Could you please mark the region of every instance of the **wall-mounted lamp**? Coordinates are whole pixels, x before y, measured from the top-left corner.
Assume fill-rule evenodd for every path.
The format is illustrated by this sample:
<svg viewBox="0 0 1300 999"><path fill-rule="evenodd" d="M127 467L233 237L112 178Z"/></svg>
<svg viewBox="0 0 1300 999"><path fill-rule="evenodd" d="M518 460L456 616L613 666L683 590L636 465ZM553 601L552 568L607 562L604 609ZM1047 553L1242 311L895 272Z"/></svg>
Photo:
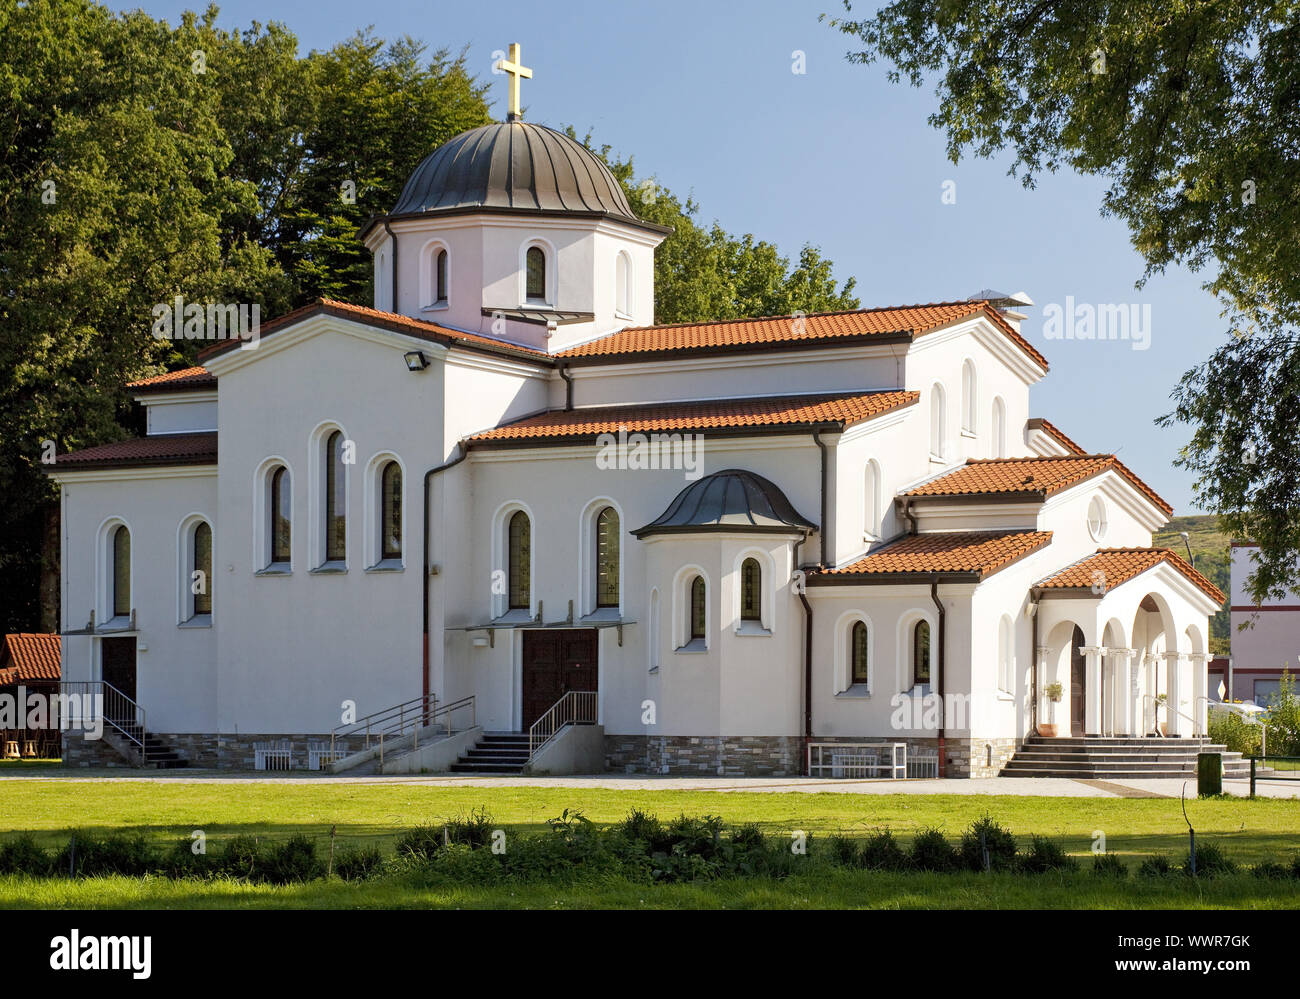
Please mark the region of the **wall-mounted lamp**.
<svg viewBox="0 0 1300 999"><path fill-rule="evenodd" d="M418 350L406 352L404 355L405 362L409 370L414 372L423 370L428 367L428 360L424 354Z"/></svg>

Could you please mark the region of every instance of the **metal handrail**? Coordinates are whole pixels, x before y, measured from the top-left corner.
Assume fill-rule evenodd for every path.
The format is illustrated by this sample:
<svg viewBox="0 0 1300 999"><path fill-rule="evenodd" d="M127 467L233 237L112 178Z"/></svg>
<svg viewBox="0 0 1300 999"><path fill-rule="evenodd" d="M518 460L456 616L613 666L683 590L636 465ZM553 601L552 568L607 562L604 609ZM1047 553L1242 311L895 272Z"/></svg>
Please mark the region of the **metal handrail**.
<svg viewBox="0 0 1300 999"><path fill-rule="evenodd" d="M61 694L83 694L97 692L100 697L98 704L100 718L136 748L143 765L146 758L145 736L146 728L146 711L140 704L106 681L61 681ZM138 735L131 729L138 729ZM74 691L68 688L81 688Z"/></svg>
<svg viewBox="0 0 1300 999"><path fill-rule="evenodd" d="M1180 710L1167 699L1163 705L1167 711L1171 711L1176 715L1187 720L1192 723L1192 729L1191 738L1206 738L1208 733L1197 733L1196 729L1200 727L1197 719ZM1146 710L1146 702L1151 701L1155 706L1151 716L1155 732L1159 733L1159 712L1160 706L1155 700L1157 695L1143 694L1142 699L1144 717ZM1161 734L1162 738L1167 737Z"/></svg>
<svg viewBox="0 0 1300 999"><path fill-rule="evenodd" d="M572 724L594 724L596 720L597 695L595 691L569 691L532 724L529 731L530 761L566 726Z"/></svg>
<svg viewBox="0 0 1300 999"><path fill-rule="evenodd" d="M382 752L385 739L403 736L409 731L416 733L416 739L420 729L433 725L440 716L448 719L448 735L455 734L450 718L456 712L468 707L470 715L469 729L476 725L476 711L475 694L439 706L437 696L430 693L372 713L352 723L337 726L331 731L330 750L332 756L336 751L336 741L365 732L365 749L369 749L373 740L378 740Z"/></svg>

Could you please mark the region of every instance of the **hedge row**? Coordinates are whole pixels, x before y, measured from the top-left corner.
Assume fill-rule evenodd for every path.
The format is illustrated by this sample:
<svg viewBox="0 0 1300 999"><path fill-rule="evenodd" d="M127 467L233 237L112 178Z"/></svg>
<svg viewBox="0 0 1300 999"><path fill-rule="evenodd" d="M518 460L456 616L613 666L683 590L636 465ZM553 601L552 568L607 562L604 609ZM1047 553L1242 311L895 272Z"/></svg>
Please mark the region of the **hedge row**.
<svg viewBox="0 0 1300 999"><path fill-rule="evenodd" d="M807 867L810 860L835 867L883 871L1048 873L1077 871L1081 864L1052 839L1032 834L1024 844L987 815L973 823L954 844L936 829L923 829L906 848L885 828L860 841L839 835L821 841L766 836L755 823L727 828L718 816L681 816L666 823L635 809L620 823L600 829L579 813L567 810L540 833L504 833L483 810L439 824L416 827L398 837L393 857L385 859L377 847L323 852L314 839L298 833L282 841L265 841L244 834L230 838L215 853L197 852L188 838L161 849L140 834L117 834L100 837L78 832L58 851L44 850L29 833L0 844L0 873L40 877L116 875L210 878L227 877L260 883L291 884L333 875L354 882L386 873L451 878L472 884L523 878L562 879L603 873L643 882L677 882L748 876L785 877ZM1240 869L1213 843L1198 844L1195 871L1201 878L1234 873ZM1143 860L1136 873L1144 878L1192 872L1189 857L1178 863L1158 854ZM1127 879L1130 868L1113 853L1093 856L1093 875ZM1299 856L1288 866L1269 860L1254 866L1250 872L1262 878L1300 878Z"/></svg>

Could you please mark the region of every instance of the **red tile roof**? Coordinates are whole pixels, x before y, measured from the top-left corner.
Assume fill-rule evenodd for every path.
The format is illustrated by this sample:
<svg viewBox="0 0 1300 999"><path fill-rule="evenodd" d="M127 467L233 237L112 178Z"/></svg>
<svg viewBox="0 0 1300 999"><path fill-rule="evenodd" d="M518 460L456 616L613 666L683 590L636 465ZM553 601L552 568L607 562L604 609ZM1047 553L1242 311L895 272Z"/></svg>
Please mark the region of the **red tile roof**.
<svg viewBox="0 0 1300 999"><path fill-rule="evenodd" d="M0 670L0 685L37 681L58 681L60 677L60 637L56 634L15 633L4 636L5 654L0 661L8 665Z"/></svg>
<svg viewBox="0 0 1300 999"><path fill-rule="evenodd" d="M1169 563L1217 603L1222 604L1227 597L1211 581L1172 550L1158 548L1110 548L1099 550L1094 554L1078 561L1036 585L1045 589L1091 589L1098 582L1105 592L1164 562Z"/></svg>
<svg viewBox="0 0 1300 999"><path fill-rule="evenodd" d="M157 435L111 443L57 455L55 469L65 469L200 464L211 464L217 461L217 432Z"/></svg>
<svg viewBox="0 0 1300 999"><path fill-rule="evenodd" d="M1029 429L1040 429L1058 442L1070 452L1077 455L1083 455L1087 453L1084 449L1048 420L1040 418L1031 418L1028 422Z"/></svg>
<svg viewBox="0 0 1300 999"><path fill-rule="evenodd" d="M556 353L559 358L574 359L691 351L742 350L775 345L794 346L802 343L821 345L892 335L911 340L976 315L984 314L1045 372L1047 361L998 311L982 301L968 301L791 316L767 317L627 328L604 337Z"/></svg>
<svg viewBox="0 0 1300 999"><path fill-rule="evenodd" d="M550 364L552 359L545 351L447 327L402 315L329 299L320 299L262 325L259 331L259 338L264 338L313 316L323 314L356 321L448 346L458 346L521 359L535 360ZM199 359L203 360L240 347L241 340L227 340L215 344L200 352Z"/></svg>
<svg viewBox="0 0 1300 999"><path fill-rule="evenodd" d="M179 391L215 387L217 378L201 366L194 366L183 369L152 376L147 378L127 383L126 387L140 393Z"/></svg>
<svg viewBox="0 0 1300 999"><path fill-rule="evenodd" d="M1114 455L1078 455L998 459L971 459L963 466L913 489L903 495L917 498L994 496L1019 497L1029 501L1038 501L1111 469L1123 476L1168 516L1173 508L1117 459Z"/></svg>
<svg viewBox="0 0 1300 999"><path fill-rule="evenodd" d="M597 407L549 411L471 436L469 444L484 443L585 440L602 433L698 431L768 427L775 428L797 428L826 425L850 426L919 401L919 392L883 391L866 393L845 393L759 398L755 397L693 402L683 402Z"/></svg>
<svg viewBox="0 0 1300 999"><path fill-rule="evenodd" d="M851 564L809 575L809 583L887 582L898 576L964 574L981 579L1046 546L1051 540L1052 532L939 532L908 535L886 545Z"/></svg>

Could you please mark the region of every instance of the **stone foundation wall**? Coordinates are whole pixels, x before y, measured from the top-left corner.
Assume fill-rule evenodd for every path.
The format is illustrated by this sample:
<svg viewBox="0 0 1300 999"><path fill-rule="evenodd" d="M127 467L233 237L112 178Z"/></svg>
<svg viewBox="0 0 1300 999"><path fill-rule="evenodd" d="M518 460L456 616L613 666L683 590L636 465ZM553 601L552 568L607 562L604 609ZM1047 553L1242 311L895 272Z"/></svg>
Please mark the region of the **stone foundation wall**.
<svg viewBox="0 0 1300 999"><path fill-rule="evenodd" d="M292 749L294 769L307 769L309 765L308 743L329 743L329 734L260 734L168 733L155 733L156 737L176 751L191 767L251 771L255 769L255 744L265 742L288 742ZM79 733L64 733L63 765L73 767L129 767L134 765L115 746L109 735L99 740L87 740ZM346 751L355 751L363 748L363 739L353 739L350 746L346 739L335 744Z"/></svg>
<svg viewBox="0 0 1300 999"><path fill-rule="evenodd" d="M947 776L974 777L996 777L1022 744L1023 740L1015 738L977 738L949 739L945 741L945 753L948 761Z"/></svg>

